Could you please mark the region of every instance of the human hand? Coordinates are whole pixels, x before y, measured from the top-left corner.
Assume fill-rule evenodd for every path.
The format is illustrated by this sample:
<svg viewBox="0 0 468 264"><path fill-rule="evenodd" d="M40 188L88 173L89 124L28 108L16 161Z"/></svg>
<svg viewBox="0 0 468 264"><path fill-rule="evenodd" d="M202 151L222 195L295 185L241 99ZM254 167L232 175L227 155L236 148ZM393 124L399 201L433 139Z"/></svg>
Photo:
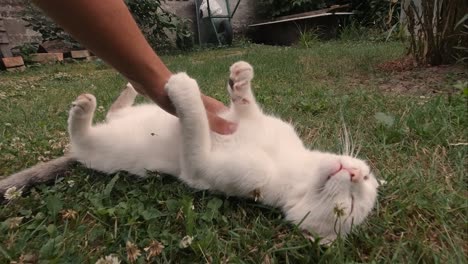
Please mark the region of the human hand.
<svg viewBox="0 0 468 264"><path fill-rule="evenodd" d="M218 116L217 114L228 109L224 104L217 100L206 95L202 95L202 99L206 110L209 123L211 130L219 134L226 135L231 134L235 132L237 128L237 124L226 120Z"/></svg>
<svg viewBox="0 0 468 264"><path fill-rule="evenodd" d="M226 120L222 118L217 115L219 113L227 110L227 108L224 104L217 100L211 97L202 94L202 100L206 110L207 115L210 128L212 131L222 135L227 135L231 134L235 132L237 128L237 124ZM138 93L142 95L150 97L154 101L162 108L169 113L176 115L175 109L166 93L156 93L148 94L146 93L147 89L145 89L140 85L132 81L133 86Z"/></svg>

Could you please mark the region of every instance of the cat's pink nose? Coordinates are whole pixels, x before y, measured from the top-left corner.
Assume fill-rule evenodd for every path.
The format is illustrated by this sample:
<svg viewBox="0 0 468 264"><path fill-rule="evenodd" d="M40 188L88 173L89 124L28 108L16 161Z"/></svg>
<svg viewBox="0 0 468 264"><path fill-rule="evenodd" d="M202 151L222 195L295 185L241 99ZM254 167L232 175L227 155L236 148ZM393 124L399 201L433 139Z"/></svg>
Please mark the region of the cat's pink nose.
<svg viewBox="0 0 468 264"><path fill-rule="evenodd" d="M349 168L345 169L349 172L350 176L350 180L353 182L359 182L361 180L362 176L359 170L357 169L351 168L347 169Z"/></svg>

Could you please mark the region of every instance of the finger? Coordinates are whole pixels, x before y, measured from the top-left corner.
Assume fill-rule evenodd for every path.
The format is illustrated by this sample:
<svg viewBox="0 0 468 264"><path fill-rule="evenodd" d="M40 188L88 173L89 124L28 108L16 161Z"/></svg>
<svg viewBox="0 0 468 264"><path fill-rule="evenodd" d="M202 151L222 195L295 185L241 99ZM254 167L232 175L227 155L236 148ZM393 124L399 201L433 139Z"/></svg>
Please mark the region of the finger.
<svg viewBox="0 0 468 264"><path fill-rule="evenodd" d="M210 128L212 131L218 133L218 134L227 135L231 134L235 132L237 128L237 124L232 122L230 122L222 118L211 112L207 112L208 119Z"/></svg>
<svg viewBox="0 0 468 264"><path fill-rule="evenodd" d="M227 109L227 107L221 102L211 97L204 95L202 95L202 100L207 111L210 112L217 113L228 110Z"/></svg>

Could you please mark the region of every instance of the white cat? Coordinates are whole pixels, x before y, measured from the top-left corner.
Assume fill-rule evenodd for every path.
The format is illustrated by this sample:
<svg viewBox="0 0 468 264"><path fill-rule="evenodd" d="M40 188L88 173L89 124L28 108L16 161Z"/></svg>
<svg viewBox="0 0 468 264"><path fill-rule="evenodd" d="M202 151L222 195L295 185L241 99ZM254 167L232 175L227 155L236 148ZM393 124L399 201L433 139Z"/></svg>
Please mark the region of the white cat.
<svg viewBox="0 0 468 264"><path fill-rule="evenodd" d="M97 101L92 94L81 94L73 104L69 117L69 131L71 142L71 158L80 162L89 168L108 173L126 171L144 177L148 171L156 171L173 175L193 188L219 191L228 195L254 198L268 205L281 208L287 219L313 234L322 238L320 243L330 243L339 235L347 235L353 226L362 223L371 211L376 201L378 183L365 162L348 155L340 155L310 150L305 147L291 125L275 117L264 114L256 102L250 86L254 69L246 62L238 62L230 67L230 81L228 87L232 102L228 111L218 114L224 118L238 123L238 130L233 135L220 135L210 131L205 110L196 81L181 72L172 76L165 88L177 111L178 119L153 104L132 105L137 94L129 84L109 111L105 122L92 126L92 120Z"/></svg>

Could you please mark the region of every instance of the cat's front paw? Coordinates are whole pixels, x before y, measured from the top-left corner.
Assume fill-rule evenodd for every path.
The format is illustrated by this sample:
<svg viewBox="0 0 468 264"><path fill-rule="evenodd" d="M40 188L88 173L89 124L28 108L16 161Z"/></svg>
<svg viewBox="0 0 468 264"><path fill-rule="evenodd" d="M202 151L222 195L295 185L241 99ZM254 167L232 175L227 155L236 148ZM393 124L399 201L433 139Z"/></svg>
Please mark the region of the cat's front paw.
<svg viewBox="0 0 468 264"><path fill-rule="evenodd" d="M94 95L90 94L82 94L78 96L74 102L72 102L72 107L70 111L71 115L80 116L88 115L93 113L96 107L96 99Z"/></svg>
<svg viewBox="0 0 468 264"><path fill-rule="evenodd" d="M195 100L200 100L200 92L196 81L188 76L186 73L179 73L171 76L165 86L165 89L169 97L173 103L177 106L181 106L185 105L190 104Z"/></svg>

